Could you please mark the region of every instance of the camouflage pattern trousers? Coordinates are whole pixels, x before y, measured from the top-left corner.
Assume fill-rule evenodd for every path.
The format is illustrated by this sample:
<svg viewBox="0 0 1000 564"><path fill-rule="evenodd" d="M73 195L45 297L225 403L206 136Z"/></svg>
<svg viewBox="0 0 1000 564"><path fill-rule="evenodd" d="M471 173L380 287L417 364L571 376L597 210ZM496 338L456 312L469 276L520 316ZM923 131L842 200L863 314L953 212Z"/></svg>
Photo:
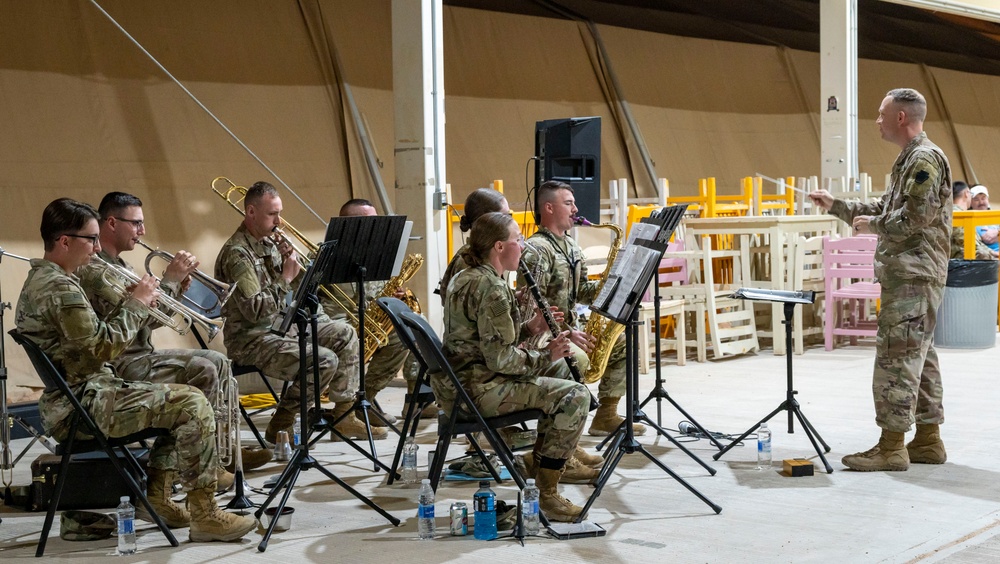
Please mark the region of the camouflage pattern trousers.
<svg viewBox="0 0 1000 564"><path fill-rule="evenodd" d="M370 359L366 371L366 396L371 400L376 394L387 386L402 368L405 381L411 383L416 381L419 365L410 353L408 348L401 342L396 331L392 331L389 336L388 342L377 350Z"/></svg>
<svg viewBox="0 0 1000 564"><path fill-rule="evenodd" d="M359 346L356 332L348 323L340 321L318 323L317 340L319 345L317 353L318 360L320 393L326 390L332 402L353 402L359 385ZM251 343L246 354L239 355L238 362L255 366L269 377L292 382L281 396L279 407L297 412L301 401L302 393L299 384L299 356L300 350L297 333L294 329L284 337L268 333L264 334ZM309 405L314 405L312 337L307 335L306 361L308 389L307 394Z"/></svg>
<svg viewBox="0 0 1000 564"><path fill-rule="evenodd" d="M89 383L80 401L102 431L112 438L122 437L151 428L169 429L169 434L156 440L150 454L149 465L153 468L177 471L185 489L215 488L218 463L216 448L214 410L200 391L187 385L138 382L126 382L112 377L101 377ZM56 395L39 404L43 411L59 412L70 402ZM67 438L69 417L64 417L61 424L52 425L49 429L55 439L61 443Z"/></svg>
<svg viewBox="0 0 1000 564"><path fill-rule="evenodd" d="M231 363L225 355L217 351L198 349L167 349L158 350L140 357L118 358L112 362L117 376L127 381L140 382L187 384L201 390L213 405L216 400L220 383L232 376Z"/></svg>
<svg viewBox="0 0 1000 564"><path fill-rule="evenodd" d="M484 417L491 417L528 409L541 409L544 414L539 420L537 430L539 436L543 438L539 454L546 457L565 460L571 456L583 432L591 396L585 386L570 380L545 377L538 377L531 381L518 381L498 375L493 381L472 386L470 396Z"/></svg>
<svg viewBox="0 0 1000 564"><path fill-rule="evenodd" d="M625 338L623 332L613 346L605 370L600 379L598 387L598 398L622 398L626 392L625 372L626 358ZM588 355L575 344L571 344L571 349L579 367L581 374L585 375L591 364Z"/></svg>
<svg viewBox="0 0 1000 564"><path fill-rule="evenodd" d="M913 424L940 424L944 421L942 401L943 391L938 359L933 343L937 309L942 301L944 285L915 281L882 284L876 343L876 355L873 379L873 395L878 426L888 431L907 432Z"/></svg>

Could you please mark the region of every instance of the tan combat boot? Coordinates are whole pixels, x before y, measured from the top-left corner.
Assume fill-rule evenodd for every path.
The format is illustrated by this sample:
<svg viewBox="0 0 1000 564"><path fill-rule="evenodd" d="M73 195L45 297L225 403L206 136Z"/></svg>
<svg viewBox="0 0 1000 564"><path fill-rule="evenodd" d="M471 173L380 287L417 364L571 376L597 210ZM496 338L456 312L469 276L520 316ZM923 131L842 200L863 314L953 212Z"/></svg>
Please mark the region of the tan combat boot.
<svg viewBox="0 0 1000 564"><path fill-rule="evenodd" d="M214 495L215 487L209 487L190 491L187 498L187 506L191 515L191 521L189 538L193 542L199 542L220 541L227 542L240 539L256 527L258 521L252 516L241 516L223 511L216 504Z"/></svg>
<svg viewBox="0 0 1000 564"><path fill-rule="evenodd" d="M245 471L253 470L262 466L270 462L273 457L273 452L268 449L249 448L243 447L241 449L242 469ZM231 462L225 467L226 472L235 473L236 459L235 456Z"/></svg>
<svg viewBox="0 0 1000 564"><path fill-rule="evenodd" d="M600 474L599 470L586 465L574 457L572 457L566 461L560 481L563 483L580 484L590 484L594 483Z"/></svg>
<svg viewBox="0 0 1000 564"><path fill-rule="evenodd" d="M233 473L228 472L225 468L219 467L217 470L217 491L222 492L226 491L235 483L235 477Z"/></svg>
<svg viewBox="0 0 1000 564"><path fill-rule="evenodd" d="M360 440L368 438L366 426L363 421L357 418L353 412L344 417L335 427L342 435L350 439ZM327 417L330 423L336 420L353 408L353 402L344 402L342 403L337 403L334 410ZM386 428L374 427L371 429L372 439L377 440L384 439L388 436L388 432ZM330 433L330 437L332 441L341 441L340 437L335 433Z"/></svg>
<svg viewBox="0 0 1000 564"><path fill-rule="evenodd" d="M939 425L935 424L918 424L916 427L916 433L913 439L905 446L911 463L936 464L942 464L946 462L947 456L944 445L940 436Z"/></svg>
<svg viewBox="0 0 1000 564"><path fill-rule="evenodd" d="M907 471L909 464L909 455L903 443L905 433L888 431L883 429L878 445L867 451L846 456L842 459L842 463L850 469L857 471Z"/></svg>
<svg viewBox="0 0 1000 564"><path fill-rule="evenodd" d="M175 471L152 468L151 466L148 470L147 498L154 510L169 528L182 528L190 525L191 517L186 509L172 500L173 486L175 475ZM141 503L137 503L136 516L141 519L152 522L152 518Z"/></svg>
<svg viewBox="0 0 1000 564"><path fill-rule="evenodd" d="M538 459L534 451L526 454L513 456L516 469L523 479L535 478L538 470Z"/></svg>
<svg viewBox="0 0 1000 564"><path fill-rule="evenodd" d="M272 445L276 443L278 432L283 430L287 432L291 440L293 432L293 426L297 412L280 407L277 407L274 414L269 422L265 432L265 440Z"/></svg>
<svg viewBox="0 0 1000 564"><path fill-rule="evenodd" d="M590 467L599 468L603 466L605 462L605 458L598 454L593 454L589 453L579 446L577 446L572 456L574 458L583 464Z"/></svg>
<svg viewBox="0 0 1000 564"><path fill-rule="evenodd" d="M600 404L589 427L588 434L594 436L606 436L614 432L624 420L617 412L617 408L621 398L600 398ZM646 426L636 423L633 426L633 434L637 436L645 435L646 430Z"/></svg>
<svg viewBox="0 0 1000 564"><path fill-rule="evenodd" d="M563 522L572 522L582 515L583 508L574 504L558 493L558 486L562 470L539 468L535 480L540 493L539 502L539 508L550 521Z"/></svg>

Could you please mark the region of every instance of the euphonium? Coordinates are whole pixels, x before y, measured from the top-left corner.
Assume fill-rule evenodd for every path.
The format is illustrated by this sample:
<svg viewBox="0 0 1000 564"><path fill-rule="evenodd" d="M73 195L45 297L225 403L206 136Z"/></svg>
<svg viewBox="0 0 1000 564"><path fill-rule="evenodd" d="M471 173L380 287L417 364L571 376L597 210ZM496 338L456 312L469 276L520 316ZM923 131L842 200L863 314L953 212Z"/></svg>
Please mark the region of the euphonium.
<svg viewBox="0 0 1000 564"><path fill-rule="evenodd" d="M220 380L215 400L213 404L216 422L216 450L220 466L225 467L232 463L235 449L237 460L236 467L242 471L242 463L239 440L240 434L240 423L238 382L231 376L225 380Z"/></svg>
<svg viewBox="0 0 1000 564"><path fill-rule="evenodd" d="M625 326L595 312L591 312L584 332L596 338L597 342L588 356L590 365L584 377L584 381L589 384L598 381L605 371L612 350L619 337L623 333ZM578 224L597 228L612 229L614 236L607 259L607 266L603 272L595 295L599 294L607 280L613 263L622 245L623 231L619 226L611 223L593 224L581 218L575 218Z"/></svg>
<svg viewBox="0 0 1000 564"><path fill-rule="evenodd" d="M196 303L185 296L181 297L182 301L186 302L194 307L206 312L222 307L236 289L236 285L230 285L215 279L199 270L195 270L191 275L192 278L196 279L216 296L216 303L211 307L205 307L205 305ZM136 240L138 244L150 251L145 260L145 268L147 273L152 276L151 261L156 258L161 258L169 263L174 260L174 255L165 251L154 249L141 240Z"/></svg>
<svg viewBox="0 0 1000 564"><path fill-rule="evenodd" d="M161 294L157 300L160 307L154 308L149 308L149 315L158 322L182 335L187 333L193 324L197 323L207 331L208 340L212 340L224 326L224 319L210 319L189 308L177 300L165 294ZM96 254L90 258L98 265L103 267L102 278L122 299L130 297L131 293L127 287L141 282L141 278L129 269L108 262Z"/></svg>

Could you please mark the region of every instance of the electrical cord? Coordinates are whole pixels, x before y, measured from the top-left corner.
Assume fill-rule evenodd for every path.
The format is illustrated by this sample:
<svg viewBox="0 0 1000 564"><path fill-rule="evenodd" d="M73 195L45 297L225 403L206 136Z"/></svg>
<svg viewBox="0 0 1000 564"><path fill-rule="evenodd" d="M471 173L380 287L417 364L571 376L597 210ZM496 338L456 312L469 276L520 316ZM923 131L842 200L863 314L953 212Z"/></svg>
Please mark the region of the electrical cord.
<svg viewBox="0 0 1000 564"><path fill-rule="evenodd" d="M704 439L714 438L718 441L735 441L740 435L705 430L709 433L707 435L699 431L698 427L689 421L684 420L678 423L678 429L666 429L670 431L675 431L681 436L691 438L690 442L697 441ZM737 446L744 446L743 441Z"/></svg>

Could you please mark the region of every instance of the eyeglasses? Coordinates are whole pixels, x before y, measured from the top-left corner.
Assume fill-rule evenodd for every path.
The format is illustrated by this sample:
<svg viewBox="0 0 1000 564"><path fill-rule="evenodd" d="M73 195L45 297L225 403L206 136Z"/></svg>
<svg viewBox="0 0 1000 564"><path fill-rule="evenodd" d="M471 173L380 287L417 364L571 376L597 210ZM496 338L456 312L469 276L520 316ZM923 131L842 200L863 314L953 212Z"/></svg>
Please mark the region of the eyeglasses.
<svg viewBox="0 0 1000 564"><path fill-rule="evenodd" d="M98 241L99 237L98 235L90 235L68 234L63 234L66 236L81 239L85 239L89 241L91 245L96 245Z"/></svg>
<svg viewBox="0 0 1000 564"><path fill-rule="evenodd" d="M132 224L136 229L142 228L144 224L144 220L129 219L115 216L115 219Z"/></svg>

